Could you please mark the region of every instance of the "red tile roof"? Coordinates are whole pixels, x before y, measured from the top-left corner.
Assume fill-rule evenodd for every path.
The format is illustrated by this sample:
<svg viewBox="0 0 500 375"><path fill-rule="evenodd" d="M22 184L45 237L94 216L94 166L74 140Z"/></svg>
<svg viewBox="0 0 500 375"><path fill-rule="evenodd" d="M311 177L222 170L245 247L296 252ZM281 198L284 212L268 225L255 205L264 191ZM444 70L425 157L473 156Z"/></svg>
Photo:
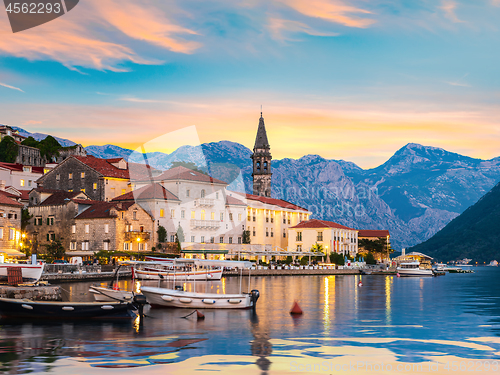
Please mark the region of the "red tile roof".
<svg viewBox="0 0 500 375"><path fill-rule="evenodd" d="M93 156L71 156L74 158L85 164L99 173L105 177L120 178L125 179L129 179L129 171L126 169L120 169L111 164L108 160L104 159L97 158Z"/></svg>
<svg viewBox="0 0 500 375"><path fill-rule="evenodd" d="M358 234L358 238L361 237L375 237L380 238L390 236L389 230L359 230Z"/></svg>
<svg viewBox="0 0 500 375"><path fill-rule="evenodd" d="M21 194L20 198L23 200L29 200L29 194L31 190L19 190Z"/></svg>
<svg viewBox="0 0 500 375"><path fill-rule="evenodd" d="M259 201L263 203L275 205L284 208L286 208L294 210L298 210L307 212L308 210L297 205L291 203L287 201L273 198L254 195L250 194L246 194L246 198L250 200Z"/></svg>
<svg viewBox="0 0 500 375"><path fill-rule="evenodd" d="M227 183L223 181L213 178L208 175L198 172L182 166L180 166L164 171L161 175L152 178L154 181L177 180L183 180L203 182L221 184L227 185Z"/></svg>
<svg viewBox="0 0 500 375"><path fill-rule="evenodd" d="M61 191L61 190L56 192L51 195L41 203L40 202L40 206L60 206L65 204L67 199L70 200L74 198L82 192L78 191L74 192Z"/></svg>
<svg viewBox="0 0 500 375"><path fill-rule="evenodd" d="M179 198L164 187L158 183L153 183L155 184L148 185L141 188L114 198L112 201L126 201L138 199L150 199L173 200L179 200Z"/></svg>
<svg viewBox="0 0 500 375"><path fill-rule="evenodd" d="M113 208L118 211L129 210L127 209L135 203L133 202L122 203L114 202L95 202L94 204L85 210L75 217L75 219L85 219L106 218L111 217L111 209Z"/></svg>
<svg viewBox="0 0 500 375"><path fill-rule="evenodd" d="M104 159L110 163L116 163L124 159L119 157L117 158L110 158Z"/></svg>
<svg viewBox="0 0 500 375"><path fill-rule="evenodd" d="M226 205L236 205L247 206L247 204L231 196L226 196Z"/></svg>
<svg viewBox="0 0 500 375"><path fill-rule="evenodd" d="M23 172L23 164L13 163L0 162L0 168L3 168L8 169L12 171ZM44 172L44 168L42 167L38 167L32 166L31 168L33 173L39 174L43 174Z"/></svg>
<svg viewBox="0 0 500 375"><path fill-rule="evenodd" d="M338 229L355 230L355 229L347 227L337 223L329 221L314 219L312 219L307 221L303 221L296 225L290 228L298 229L317 228L333 228Z"/></svg>
<svg viewBox="0 0 500 375"><path fill-rule="evenodd" d="M2 191L0 191L0 205L4 205L17 207L21 207L25 206L23 204L18 202L13 199L12 199L8 196L12 194Z"/></svg>

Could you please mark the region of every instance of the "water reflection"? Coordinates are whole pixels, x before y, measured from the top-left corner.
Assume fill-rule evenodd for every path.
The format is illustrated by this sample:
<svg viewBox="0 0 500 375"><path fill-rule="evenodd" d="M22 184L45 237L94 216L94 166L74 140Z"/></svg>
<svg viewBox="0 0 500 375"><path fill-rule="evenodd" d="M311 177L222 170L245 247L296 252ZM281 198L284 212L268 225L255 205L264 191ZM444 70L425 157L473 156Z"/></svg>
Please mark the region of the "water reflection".
<svg viewBox="0 0 500 375"><path fill-rule="evenodd" d="M269 371L271 365L271 361L267 357L272 354L272 345L270 341L269 331L266 326L266 323L260 324L258 316L256 312L252 310L251 315L251 323L250 328L253 336L253 340L251 342L251 351L252 355L259 357L256 362L255 362L261 371L261 374L264 375Z"/></svg>

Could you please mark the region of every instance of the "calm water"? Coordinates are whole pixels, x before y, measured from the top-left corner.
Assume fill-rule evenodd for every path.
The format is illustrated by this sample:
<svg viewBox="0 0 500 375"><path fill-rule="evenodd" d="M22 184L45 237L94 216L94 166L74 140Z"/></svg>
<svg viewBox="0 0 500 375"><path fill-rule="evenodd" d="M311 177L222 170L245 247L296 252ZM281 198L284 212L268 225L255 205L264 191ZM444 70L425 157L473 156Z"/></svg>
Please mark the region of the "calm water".
<svg viewBox="0 0 500 375"><path fill-rule="evenodd" d="M321 276L252 278L252 287L261 291L255 315L250 311L205 311L206 320L197 321L192 318L181 318L193 310L152 309L141 328L136 322L76 324L70 323L8 325L0 326L0 373L102 374L186 374L219 373L227 374L352 373L374 374L407 373L500 373L500 333L500 268L481 267L473 274L454 274L433 278L399 278L388 276ZM87 291L90 283L62 284L74 300L91 300ZM210 285L213 291L237 292L238 278L228 278ZM298 300L305 314L297 318L290 317L289 312L294 300ZM132 286L130 281L120 281L121 287ZM364 286L356 287L360 277Z"/></svg>

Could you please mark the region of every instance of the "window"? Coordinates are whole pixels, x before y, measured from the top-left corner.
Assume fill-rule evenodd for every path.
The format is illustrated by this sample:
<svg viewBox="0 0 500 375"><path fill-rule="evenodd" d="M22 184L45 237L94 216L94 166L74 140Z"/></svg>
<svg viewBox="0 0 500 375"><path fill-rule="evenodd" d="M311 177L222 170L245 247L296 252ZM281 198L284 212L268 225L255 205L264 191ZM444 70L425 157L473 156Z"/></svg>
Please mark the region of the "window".
<svg viewBox="0 0 500 375"><path fill-rule="evenodd" d="M9 240L14 240L14 237L15 233L14 228L10 228L9 231Z"/></svg>
<svg viewBox="0 0 500 375"><path fill-rule="evenodd" d="M72 227L72 232L73 234L76 233L76 224L73 224Z"/></svg>
<svg viewBox="0 0 500 375"><path fill-rule="evenodd" d="M55 239L55 233L51 233L50 236L50 238L53 242Z"/></svg>
<svg viewBox="0 0 500 375"><path fill-rule="evenodd" d="M214 243L214 237L211 237L210 239L210 243Z"/></svg>
<svg viewBox="0 0 500 375"><path fill-rule="evenodd" d="M232 221L233 221L233 214L231 213L229 213L229 220Z"/></svg>
<svg viewBox="0 0 500 375"><path fill-rule="evenodd" d="M175 210L173 209L171 209L171 218L175 218Z"/></svg>
<svg viewBox="0 0 500 375"><path fill-rule="evenodd" d="M47 218L47 225L54 225L54 219L52 216L51 218Z"/></svg>
<svg viewBox="0 0 500 375"><path fill-rule="evenodd" d="M232 239L234 238L230 237L229 238L229 244L232 244Z"/></svg>
<svg viewBox="0 0 500 375"><path fill-rule="evenodd" d="M26 180L22 179L20 181L20 186L23 186L21 187L25 186L25 181Z"/></svg>
<svg viewBox="0 0 500 375"><path fill-rule="evenodd" d="M103 250L107 250L105 251L109 250L109 242L105 241L103 243Z"/></svg>
<svg viewBox="0 0 500 375"><path fill-rule="evenodd" d="M224 213L220 213L220 220L221 222L224 221Z"/></svg>
<svg viewBox="0 0 500 375"><path fill-rule="evenodd" d="M82 244L82 250L89 250L89 241L83 241Z"/></svg>
<svg viewBox="0 0 500 375"><path fill-rule="evenodd" d="M240 237L238 237L238 244L241 244L242 242L242 238Z"/></svg>
<svg viewBox="0 0 500 375"><path fill-rule="evenodd" d="M160 217L164 217L164 209L160 209Z"/></svg>
<svg viewBox="0 0 500 375"><path fill-rule="evenodd" d="M216 193L216 199L220 198L219 197L219 193L217 191Z"/></svg>
<svg viewBox="0 0 500 375"><path fill-rule="evenodd" d="M264 163L264 170L267 170L268 166L268 164L266 160Z"/></svg>
<svg viewBox="0 0 500 375"><path fill-rule="evenodd" d="M69 173L68 178L69 179L71 180L73 177L73 173Z"/></svg>
<svg viewBox="0 0 500 375"><path fill-rule="evenodd" d="M86 234L90 233L90 226L89 224L85 224L85 233L88 233Z"/></svg>
<svg viewBox="0 0 500 375"><path fill-rule="evenodd" d="M186 190L186 197L189 197L190 195L190 190L188 190L190 189Z"/></svg>
<svg viewBox="0 0 500 375"><path fill-rule="evenodd" d="M318 232L317 235L317 241L323 241L323 232Z"/></svg>
<svg viewBox="0 0 500 375"><path fill-rule="evenodd" d="M28 186L31 187L32 185L32 180L28 180Z"/></svg>
<svg viewBox="0 0 500 375"><path fill-rule="evenodd" d="M181 210L181 219L185 219L185 210Z"/></svg>
<svg viewBox="0 0 500 375"><path fill-rule="evenodd" d="M121 189L121 193L123 196L126 192L126 189Z"/></svg>
<svg viewBox="0 0 500 375"><path fill-rule="evenodd" d="M289 216L287 222L288 220L288 224L292 223L291 222L290 218Z"/></svg>
<svg viewBox="0 0 500 375"><path fill-rule="evenodd" d="M273 229L271 229L270 236L273 237L274 237Z"/></svg>
<svg viewBox="0 0 500 375"><path fill-rule="evenodd" d="M170 238L170 242L175 242L175 235L171 235Z"/></svg>
<svg viewBox="0 0 500 375"><path fill-rule="evenodd" d="M266 230L266 237L269 237L269 232L267 227Z"/></svg>
<svg viewBox="0 0 500 375"><path fill-rule="evenodd" d="M302 246L301 245L297 245L297 251L302 251Z"/></svg>
<svg viewBox="0 0 500 375"><path fill-rule="evenodd" d="M253 216L253 220L255 223L256 219L256 216Z"/></svg>
<svg viewBox="0 0 500 375"><path fill-rule="evenodd" d="M93 183L93 190L97 190L97 183Z"/></svg>
<svg viewBox="0 0 500 375"><path fill-rule="evenodd" d="M140 242L138 245L138 250L140 251L144 251L144 243Z"/></svg>
<svg viewBox="0 0 500 375"><path fill-rule="evenodd" d="M50 235L48 232L46 235L46 240L49 241L50 241Z"/></svg>
<svg viewBox="0 0 500 375"><path fill-rule="evenodd" d="M283 234L283 238L286 238L286 232L284 229Z"/></svg>
<svg viewBox="0 0 500 375"><path fill-rule="evenodd" d="M129 250L129 243L128 242L124 242L124 250L127 251Z"/></svg>
<svg viewBox="0 0 500 375"><path fill-rule="evenodd" d="M211 220L215 220L215 212L211 212Z"/></svg>
<svg viewBox="0 0 500 375"><path fill-rule="evenodd" d="M274 218L272 216L271 218L271 223L275 222L274 221Z"/></svg>
<svg viewBox="0 0 500 375"><path fill-rule="evenodd" d="M85 193L85 188L81 188L80 190L81 192Z"/></svg>
<svg viewBox="0 0 500 375"><path fill-rule="evenodd" d="M68 192L73 192L73 189L68 189Z"/></svg>
<svg viewBox="0 0 500 375"><path fill-rule="evenodd" d="M202 210L201 213L201 220L205 220L205 210Z"/></svg>
<svg viewBox="0 0 500 375"><path fill-rule="evenodd" d="M302 232L297 232L296 239L296 241L302 241Z"/></svg>
<svg viewBox="0 0 500 375"><path fill-rule="evenodd" d="M242 215L240 214L238 214L238 221L242 221Z"/></svg>
<svg viewBox="0 0 500 375"><path fill-rule="evenodd" d="M256 231L254 226L253 231L253 236L256 236Z"/></svg>
<svg viewBox="0 0 500 375"><path fill-rule="evenodd" d="M224 238L222 235L219 239L220 244L221 243L224 243Z"/></svg>
<svg viewBox="0 0 500 375"><path fill-rule="evenodd" d="M3 228L0 228L0 239L3 239Z"/></svg>
<svg viewBox="0 0 500 375"><path fill-rule="evenodd" d="M76 245L78 244L74 241L71 241L70 244L70 250L76 250Z"/></svg>
<svg viewBox="0 0 500 375"><path fill-rule="evenodd" d="M60 180L60 176L58 173L56 176L56 181L59 181Z"/></svg>
<svg viewBox="0 0 500 375"><path fill-rule="evenodd" d="M249 213L247 219L249 221L251 221L251 216Z"/></svg>
<svg viewBox="0 0 500 375"><path fill-rule="evenodd" d="M201 198L205 198L205 191L203 188L201 191Z"/></svg>
<svg viewBox="0 0 500 375"><path fill-rule="evenodd" d="M23 171L26 172L31 172L31 167L27 166L23 166Z"/></svg>
<svg viewBox="0 0 500 375"><path fill-rule="evenodd" d="M38 222L38 225L42 225L42 217L37 218Z"/></svg>
<svg viewBox="0 0 500 375"><path fill-rule="evenodd" d="M268 224L269 220L269 217L266 216L266 221Z"/></svg>
<svg viewBox="0 0 500 375"><path fill-rule="evenodd" d="M260 161L257 161L256 166L257 166L257 170L260 170L260 165L261 167Z"/></svg>
<svg viewBox="0 0 500 375"><path fill-rule="evenodd" d="M191 236L191 242L195 242L195 236Z"/></svg>
<svg viewBox="0 0 500 375"><path fill-rule="evenodd" d="M283 224L286 224L286 219L284 216L283 220Z"/></svg>
<svg viewBox="0 0 500 375"><path fill-rule="evenodd" d="M104 227L104 233L109 233L109 224L105 224Z"/></svg>
<svg viewBox="0 0 500 375"><path fill-rule="evenodd" d="M81 178L85 178L85 172L81 172Z"/></svg>
<svg viewBox="0 0 500 375"><path fill-rule="evenodd" d="M201 243L204 243L205 241L205 237L203 236L201 236Z"/></svg>
<svg viewBox="0 0 500 375"><path fill-rule="evenodd" d="M195 211L191 211L191 219L195 219Z"/></svg>
<svg viewBox="0 0 500 375"><path fill-rule="evenodd" d="M137 211L133 211L133 220L137 220Z"/></svg>

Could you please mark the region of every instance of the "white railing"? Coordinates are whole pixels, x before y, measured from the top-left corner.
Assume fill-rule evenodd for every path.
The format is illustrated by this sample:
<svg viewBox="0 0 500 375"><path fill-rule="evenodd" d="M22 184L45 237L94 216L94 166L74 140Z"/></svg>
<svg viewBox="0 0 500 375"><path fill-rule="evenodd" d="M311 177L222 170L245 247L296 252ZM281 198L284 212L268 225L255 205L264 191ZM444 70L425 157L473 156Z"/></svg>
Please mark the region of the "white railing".
<svg viewBox="0 0 500 375"><path fill-rule="evenodd" d="M191 227L194 229L218 229L220 226L220 222L216 220L191 220Z"/></svg>
<svg viewBox="0 0 500 375"><path fill-rule="evenodd" d="M195 199L195 205L198 206L207 206L205 207L213 206L215 202L214 199L199 198L201 199Z"/></svg>

